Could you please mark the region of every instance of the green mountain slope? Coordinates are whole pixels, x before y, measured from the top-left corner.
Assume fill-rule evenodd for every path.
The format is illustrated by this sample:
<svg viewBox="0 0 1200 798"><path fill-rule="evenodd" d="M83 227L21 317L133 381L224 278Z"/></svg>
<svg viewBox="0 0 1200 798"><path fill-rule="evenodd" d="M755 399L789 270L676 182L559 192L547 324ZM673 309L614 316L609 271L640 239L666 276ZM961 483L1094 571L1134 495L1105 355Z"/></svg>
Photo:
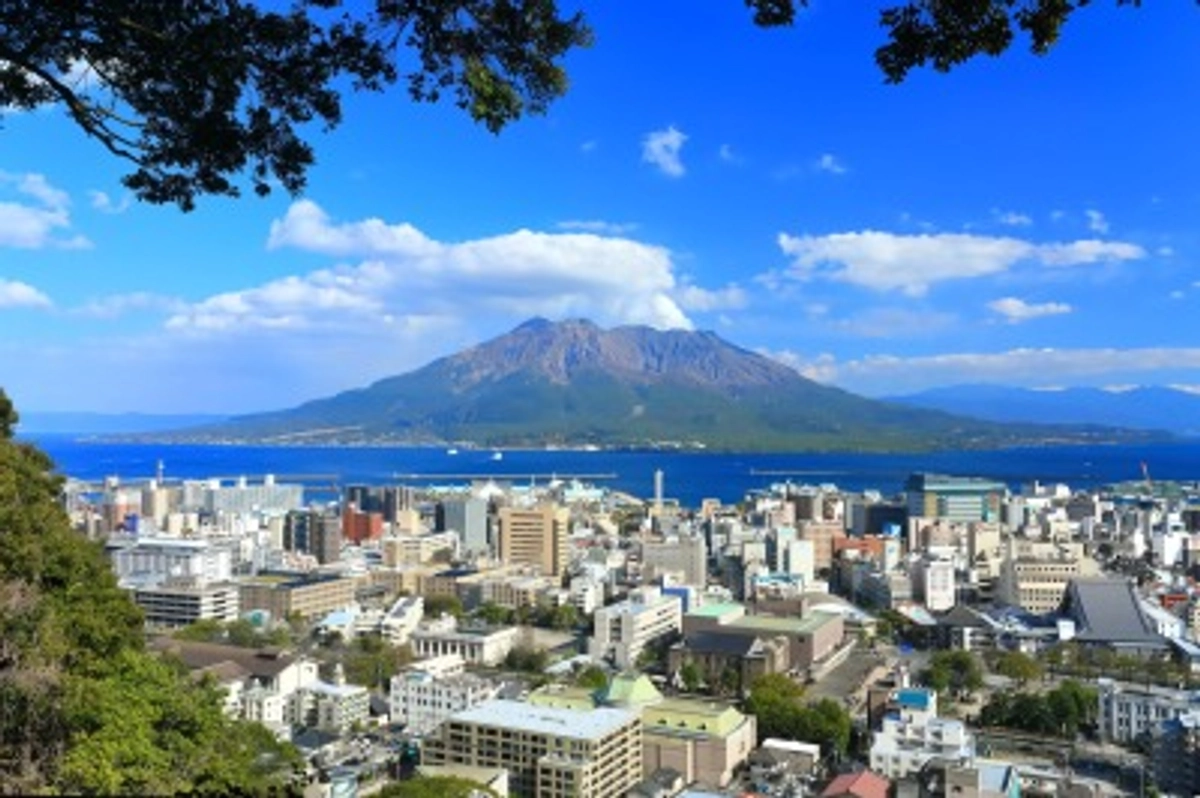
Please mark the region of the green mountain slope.
<svg viewBox="0 0 1200 798"><path fill-rule="evenodd" d="M507 334L406 374L287 410L240 417L175 438L307 442L403 442L468 441L483 446L598 445L621 446L674 445L747 450L843 449L876 451L1000 445L1067 439L1119 438L1119 434L1088 429L999 424L872 400L808 380L780 363L730 344L712 333L630 327L604 330L582 319L553 323L536 319Z"/></svg>

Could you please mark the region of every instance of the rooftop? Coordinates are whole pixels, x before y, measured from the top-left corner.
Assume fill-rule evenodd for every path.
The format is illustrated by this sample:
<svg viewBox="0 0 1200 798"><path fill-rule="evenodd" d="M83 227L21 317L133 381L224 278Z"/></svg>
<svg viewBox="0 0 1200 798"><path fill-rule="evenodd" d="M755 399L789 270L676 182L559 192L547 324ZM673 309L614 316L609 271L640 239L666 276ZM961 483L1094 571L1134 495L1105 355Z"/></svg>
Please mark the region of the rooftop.
<svg viewBox="0 0 1200 798"><path fill-rule="evenodd" d="M1133 584L1122 578L1077 578L1070 581L1063 602L1063 613L1073 618L1079 626L1078 639L1087 642L1111 642L1155 644L1163 642L1141 610Z"/></svg>
<svg viewBox="0 0 1200 798"><path fill-rule="evenodd" d="M821 628L839 616L822 612L813 612L803 617L790 617L761 615L745 616L730 621L723 625L727 628L737 627L779 634L794 634L798 635L811 633Z"/></svg>
<svg viewBox="0 0 1200 798"><path fill-rule="evenodd" d="M689 615L697 617L714 618L721 617L727 614L738 612L744 613L744 606L735 602L716 602L712 603L706 603L689 611Z"/></svg>
<svg viewBox="0 0 1200 798"><path fill-rule="evenodd" d="M456 714L452 716L451 721L461 722L587 741L597 741L617 731L637 719L637 715L631 711L609 708L600 708L585 712L575 710L546 707L510 700L496 699Z"/></svg>

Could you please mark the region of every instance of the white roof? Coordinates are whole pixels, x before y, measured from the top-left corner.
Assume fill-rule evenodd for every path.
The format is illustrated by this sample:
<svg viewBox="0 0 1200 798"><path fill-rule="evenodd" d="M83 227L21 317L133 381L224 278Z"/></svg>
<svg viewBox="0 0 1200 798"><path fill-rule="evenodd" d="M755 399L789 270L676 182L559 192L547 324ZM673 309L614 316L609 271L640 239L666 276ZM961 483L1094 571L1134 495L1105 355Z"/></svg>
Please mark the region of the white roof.
<svg viewBox="0 0 1200 798"><path fill-rule="evenodd" d="M584 711L537 706L522 702L503 699L495 699L452 716L450 720L589 741L595 741L615 732L629 723L638 719L638 715L630 711L611 708L600 708Z"/></svg>

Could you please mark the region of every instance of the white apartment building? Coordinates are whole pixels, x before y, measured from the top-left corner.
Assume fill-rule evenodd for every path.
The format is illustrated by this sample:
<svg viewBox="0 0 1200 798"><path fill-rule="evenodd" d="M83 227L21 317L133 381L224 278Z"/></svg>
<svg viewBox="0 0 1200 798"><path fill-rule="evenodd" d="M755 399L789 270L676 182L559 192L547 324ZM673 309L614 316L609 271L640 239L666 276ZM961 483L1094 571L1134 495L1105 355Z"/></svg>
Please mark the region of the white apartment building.
<svg viewBox="0 0 1200 798"><path fill-rule="evenodd" d="M233 554L227 547L216 545L207 540L142 537L127 541L115 541L109 544L108 551L118 581L123 584L138 583L143 584L170 579L191 579L201 584L230 581L232 577Z"/></svg>
<svg viewBox="0 0 1200 798"><path fill-rule="evenodd" d="M1096 680L1100 695L1098 719L1098 728L1104 739L1118 743L1130 743L1150 733L1165 721L1174 719L1189 711L1200 710L1200 690L1188 691L1103 679Z"/></svg>
<svg viewBox="0 0 1200 798"><path fill-rule="evenodd" d="M403 723L407 733L423 735L432 731L452 714L477 706L498 696L500 686L488 679L472 674L439 675L423 670L409 670L391 678L389 695L391 723Z"/></svg>
<svg viewBox="0 0 1200 798"><path fill-rule="evenodd" d="M870 769L890 779L899 779L918 772L931 759L964 766L970 766L975 760L975 739L962 722L937 717L937 696L934 691L921 688L901 688L892 697L893 709L885 714L881 729L874 735L869 755Z"/></svg>
<svg viewBox="0 0 1200 798"><path fill-rule="evenodd" d="M143 609L147 626L157 628L180 628L202 620L225 622L236 620L239 615L239 591L236 584L228 583L199 584L175 580L133 589L133 600Z"/></svg>
<svg viewBox="0 0 1200 798"><path fill-rule="evenodd" d="M912 575L914 583L914 593L918 599L922 601L927 609L934 612L940 612L948 610L955 606L957 597L955 564L949 560L924 558L913 565Z"/></svg>
<svg viewBox="0 0 1200 798"><path fill-rule="evenodd" d="M597 659L610 659L617 668L630 668L635 666L638 657L651 641L680 631L682 627L682 603L679 597L663 594L659 588L643 587L631 592L627 600L596 610L594 617L594 635L589 641L589 655Z"/></svg>

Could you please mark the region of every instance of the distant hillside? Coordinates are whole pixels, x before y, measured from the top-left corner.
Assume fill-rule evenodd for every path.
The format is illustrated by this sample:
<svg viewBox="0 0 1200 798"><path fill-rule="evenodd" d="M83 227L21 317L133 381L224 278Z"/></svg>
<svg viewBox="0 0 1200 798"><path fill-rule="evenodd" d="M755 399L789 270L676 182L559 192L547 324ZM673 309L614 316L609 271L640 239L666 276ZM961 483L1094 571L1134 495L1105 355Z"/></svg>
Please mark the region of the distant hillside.
<svg viewBox="0 0 1200 798"><path fill-rule="evenodd" d="M192 414L151 414L133 413L111 414L80 412L38 412L22 411L17 433L24 435L57 434L88 435L111 435L160 432L196 426L216 424L226 420L229 416Z"/></svg>
<svg viewBox="0 0 1200 798"><path fill-rule="evenodd" d="M611 446L675 446L751 450L907 450L1120 437L1118 432L1001 425L867 399L807 380L790 368L726 342L713 333L629 327L604 330L583 319L553 323L537 318L502 336L403 375L287 410L246 416L174 437L181 439L293 442L418 442L463 441L485 446L528 446L588 444Z"/></svg>
<svg viewBox="0 0 1200 798"><path fill-rule="evenodd" d="M1061 390L1040 390L988 385L962 385L935 389L911 395L892 398L894 402L1001 422L1026 422L1060 424L1085 424L1146 430L1165 430L1177 435L1200 435L1200 395L1167 387L1142 387L1124 391L1112 391L1095 388L1072 388Z"/></svg>

